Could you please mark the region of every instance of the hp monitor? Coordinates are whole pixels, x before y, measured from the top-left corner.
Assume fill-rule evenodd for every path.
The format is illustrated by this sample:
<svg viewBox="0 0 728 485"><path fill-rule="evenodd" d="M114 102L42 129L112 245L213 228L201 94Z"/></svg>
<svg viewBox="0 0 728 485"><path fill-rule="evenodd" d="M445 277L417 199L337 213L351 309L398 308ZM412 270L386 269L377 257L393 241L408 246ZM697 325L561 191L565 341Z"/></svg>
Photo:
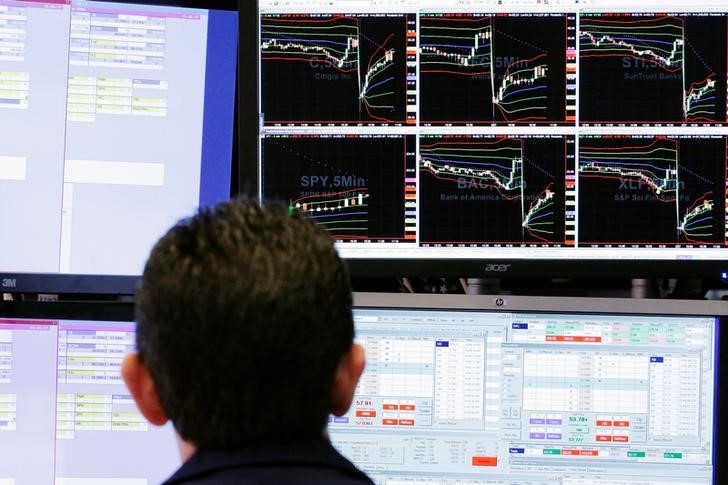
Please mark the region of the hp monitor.
<svg viewBox="0 0 728 485"><path fill-rule="evenodd" d="M719 377L719 343L726 310L724 303L601 299L358 294L355 299L356 339L366 350L367 365L348 414L330 418L328 431L335 446L381 485L461 484L482 485L703 485L725 483L724 470L717 461L725 442L725 422L720 415L724 379Z"/></svg>

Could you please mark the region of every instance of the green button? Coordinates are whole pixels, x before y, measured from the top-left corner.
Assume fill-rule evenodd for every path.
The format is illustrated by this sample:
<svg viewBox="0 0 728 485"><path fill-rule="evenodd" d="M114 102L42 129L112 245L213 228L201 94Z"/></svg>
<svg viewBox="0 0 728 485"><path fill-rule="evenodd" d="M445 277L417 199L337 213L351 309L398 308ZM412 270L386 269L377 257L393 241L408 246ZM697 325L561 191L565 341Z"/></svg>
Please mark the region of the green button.
<svg viewBox="0 0 728 485"><path fill-rule="evenodd" d="M628 453L627 451L627 456L630 457L644 458L646 456L646 452L630 451Z"/></svg>
<svg viewBox="0 0 728 485"><path fill-rule="evenodd" d="M561 450L559 449L544 449L543 452L543 454L548 455L559 455L561 454Z"/></svg>
<svg viewBox="0 0 728 485"><path fill-rule="evenodd" d="M681 459L682 457L682 453L664 453L664 458L669 459L671 458L676 459Z"/></svg>

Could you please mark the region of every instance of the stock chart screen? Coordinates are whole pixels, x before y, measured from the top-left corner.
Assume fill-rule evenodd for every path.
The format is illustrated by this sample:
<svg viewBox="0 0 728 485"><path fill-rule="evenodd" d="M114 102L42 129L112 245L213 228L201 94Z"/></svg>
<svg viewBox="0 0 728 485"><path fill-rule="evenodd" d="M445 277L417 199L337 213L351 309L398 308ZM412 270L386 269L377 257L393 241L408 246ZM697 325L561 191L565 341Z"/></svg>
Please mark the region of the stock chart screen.
<svg viewBox="0 0 728 485"><path fill-rule="evenodd" d="M727 174L728 164L728 4L717 0L641 2L594 0L475 0L466 4L457 0L349 1L263 1L259 5L260 124L259 187L262 200L281 202L326 227L344 258L405 260L474 259L728 260Z"/></svg>

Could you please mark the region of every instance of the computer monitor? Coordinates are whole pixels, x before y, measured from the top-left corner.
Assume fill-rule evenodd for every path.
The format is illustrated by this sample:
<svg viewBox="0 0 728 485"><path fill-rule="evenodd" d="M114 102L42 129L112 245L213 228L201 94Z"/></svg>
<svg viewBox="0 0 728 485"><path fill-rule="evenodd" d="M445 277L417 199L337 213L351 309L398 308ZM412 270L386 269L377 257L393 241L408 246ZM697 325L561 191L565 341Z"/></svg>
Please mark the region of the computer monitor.
<svg viewBox="0 0 728 485"><path fill-rule="evenodd" d="M324 1L258 0L259 33L256 68L259 74L257 121L242 147L250 159L257 153L258 165L240 173L257 177L262 200L278 200L318 222L330 232L356 276L398 275L481 276L581 276L598 271L601 276L716 275L728 266L728 228L726 224L728 4L723 0L650 0L642 2L603 0L330 0Z"/></svg>
<svg viewBox="0 0 728 485"><path fill-rule="evenodd" d="M238 12L235 1L133 2L70 0L0 0L0 200L0 291L132 293L152 245L175 221L194 212L197 208L230 198L237 57Z"/></svg>
<svg viewBox="0 0 728 485"><path fill-rule="evenodd" d="M121 361L126 353L134 349L135 324L132 304L92 305L37 305L0 303L0 438L0 483L16 485L52 484L61 485L148 485L160 483L179 467L180 459L172 424L159 428L149 425L139 412L120 376Z"/></svg>
<svg viewBox="0 0 728 485"><path fill-rule="evenodd" d="M501 296L356 294L354 315L357 342L365 347L367 364L348 414L330 418L328 429L334 446L372 477L376 484L388 485L468 484L473 485L705 485L726 483L725 469L716 461L725 447L725 420L720 415L725 388L723 376L719 387L719 341L724 342L721 326L726 314L725 303L612 299L579 299Z"/></svg>

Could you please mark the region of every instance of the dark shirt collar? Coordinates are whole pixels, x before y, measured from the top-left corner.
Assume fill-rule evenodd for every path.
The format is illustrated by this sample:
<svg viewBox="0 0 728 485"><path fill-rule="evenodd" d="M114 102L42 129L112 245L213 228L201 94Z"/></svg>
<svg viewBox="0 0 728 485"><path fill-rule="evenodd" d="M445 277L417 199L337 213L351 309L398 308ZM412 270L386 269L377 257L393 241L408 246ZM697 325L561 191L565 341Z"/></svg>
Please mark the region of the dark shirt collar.
<svg viewBox="0 0 728 485"><path fill-rule="evenodd" d="M298 465L322 467L337 469L354 477L360 477L366 480L366 476L336 450L327 439L322 437L290 444L268 444L244 449L237 451L199 450L186 462L162 485L173 485L204 476L213 472L229 469L259 466L273 466Z"/></svg>

